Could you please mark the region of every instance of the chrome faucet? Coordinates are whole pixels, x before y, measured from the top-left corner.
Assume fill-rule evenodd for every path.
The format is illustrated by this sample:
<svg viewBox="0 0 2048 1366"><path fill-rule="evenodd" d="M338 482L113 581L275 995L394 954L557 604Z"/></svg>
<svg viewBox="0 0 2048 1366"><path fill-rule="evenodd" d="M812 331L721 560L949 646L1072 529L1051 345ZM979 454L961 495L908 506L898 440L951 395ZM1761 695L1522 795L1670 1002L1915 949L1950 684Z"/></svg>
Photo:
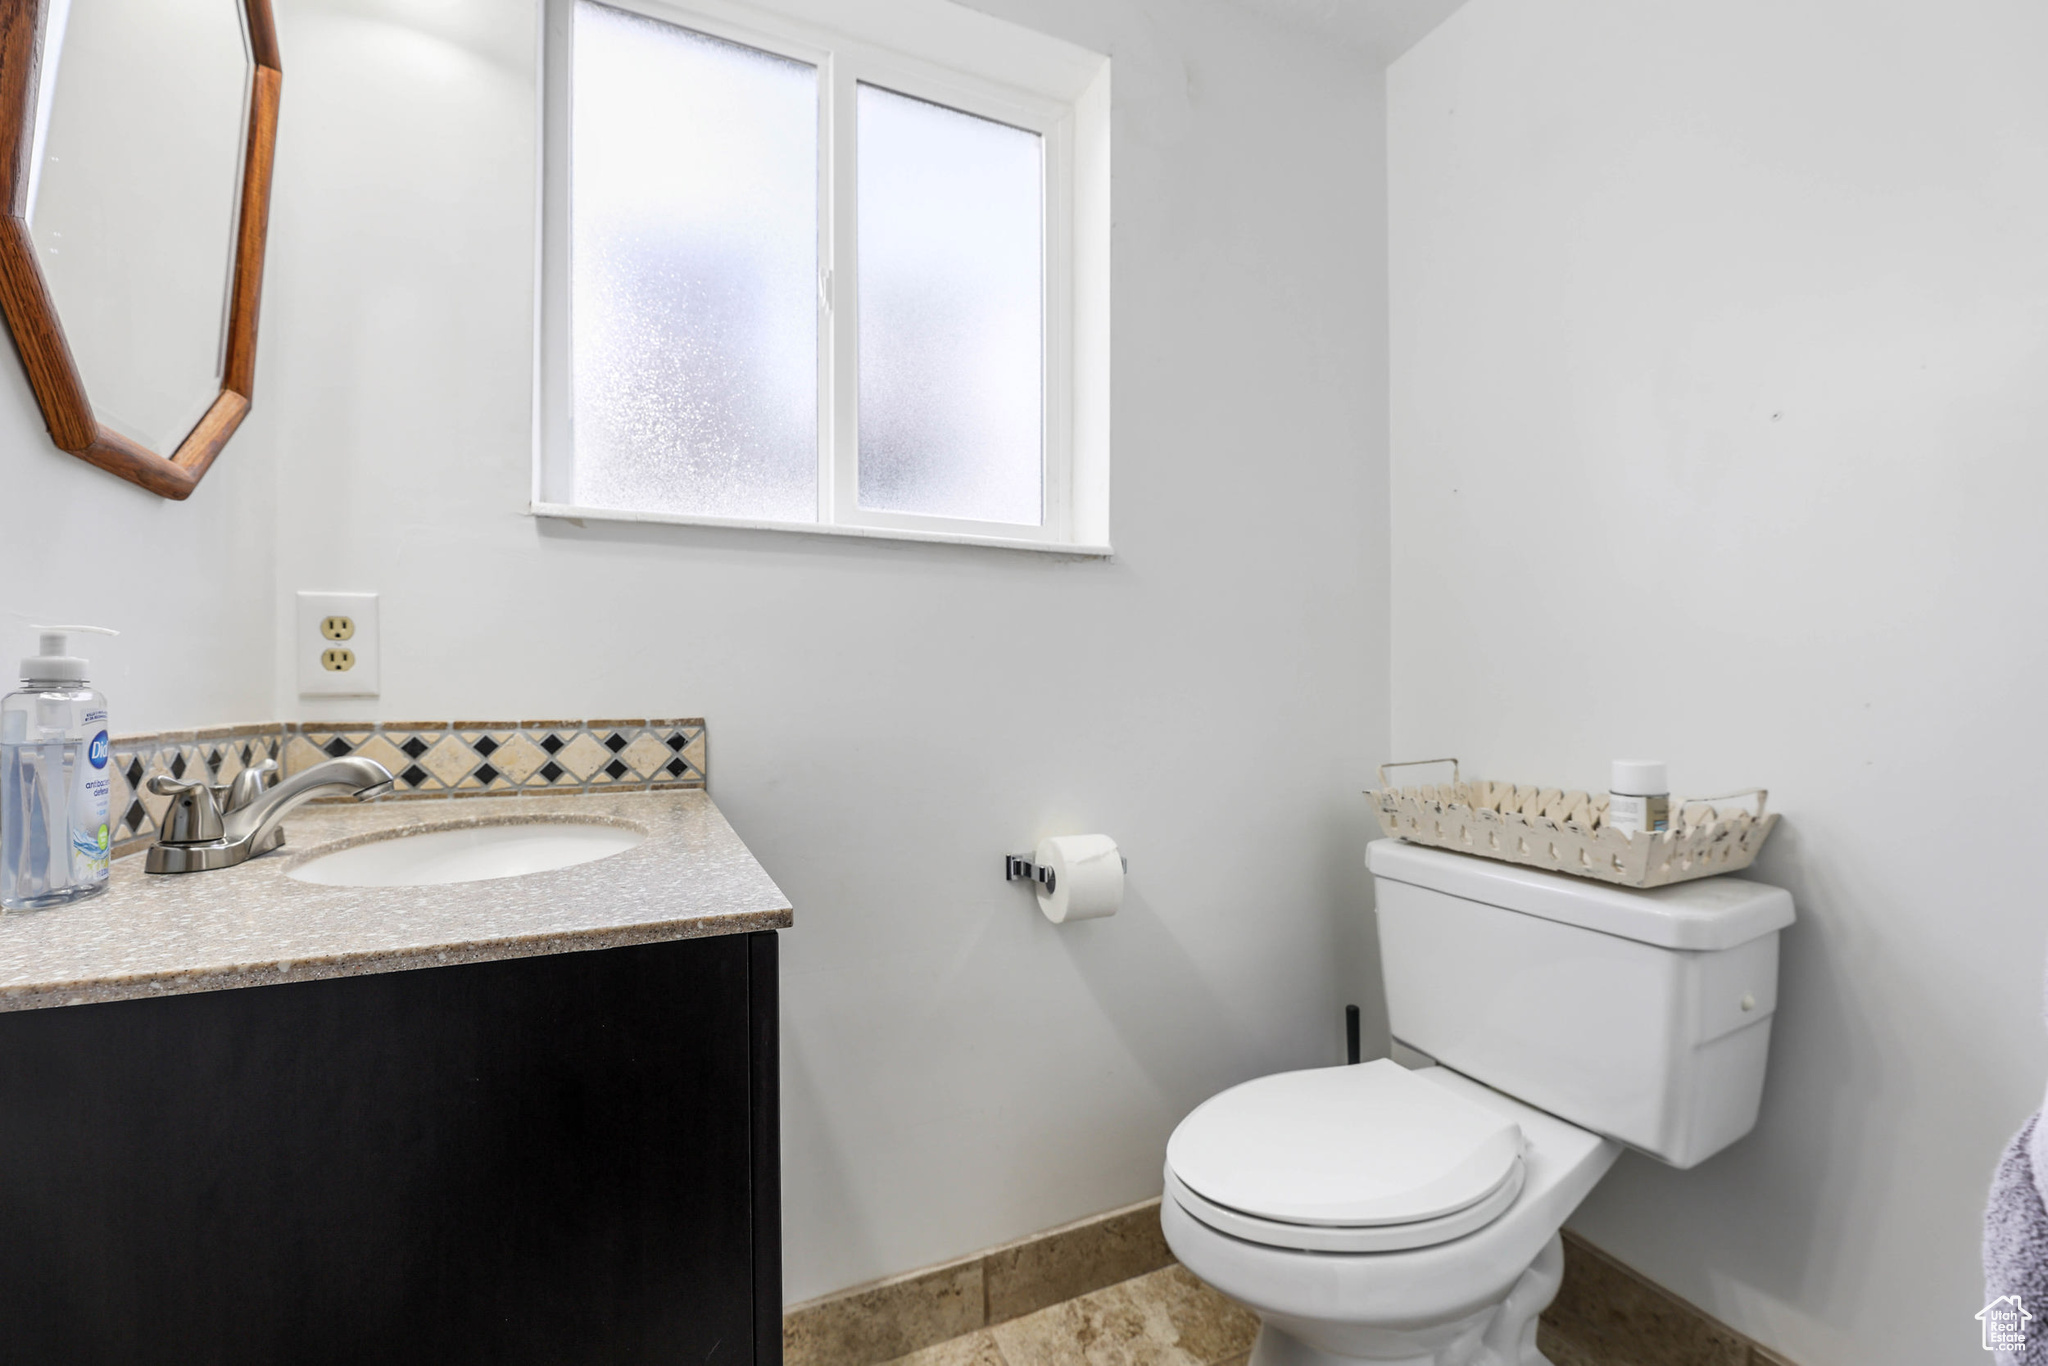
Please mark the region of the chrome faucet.
<svg viewBox="0 0 2048 1366"><path fill-rule="evenodd" d="M173 798L161 821L158 841L148 851L144 869L150 873L181 873L229 868L284 844L283 818L306 801L322 794L344 792L367 801L388 793L394 781L389 771L374 760L352 757L320 762L271 788L266 782L278 767L273 759L245 770L228 786L179 781L160 774L147 784L152 792Z"/></svg>

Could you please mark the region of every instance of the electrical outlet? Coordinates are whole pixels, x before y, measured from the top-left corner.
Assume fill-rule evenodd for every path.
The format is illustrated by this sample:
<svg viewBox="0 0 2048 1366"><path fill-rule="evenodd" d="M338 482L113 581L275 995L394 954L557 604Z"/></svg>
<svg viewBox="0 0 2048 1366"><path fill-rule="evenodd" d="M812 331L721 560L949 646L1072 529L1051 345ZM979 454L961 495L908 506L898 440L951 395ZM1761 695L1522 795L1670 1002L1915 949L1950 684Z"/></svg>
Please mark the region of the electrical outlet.
<svg viewBox="0 0 2048 1366"><path fill-rule="evenodd" d="M333 593L299 592L297 598L294 637L300 695L311 696L376 697L380 691L380 652L378 646L378 596L373 593Z"/></svg>

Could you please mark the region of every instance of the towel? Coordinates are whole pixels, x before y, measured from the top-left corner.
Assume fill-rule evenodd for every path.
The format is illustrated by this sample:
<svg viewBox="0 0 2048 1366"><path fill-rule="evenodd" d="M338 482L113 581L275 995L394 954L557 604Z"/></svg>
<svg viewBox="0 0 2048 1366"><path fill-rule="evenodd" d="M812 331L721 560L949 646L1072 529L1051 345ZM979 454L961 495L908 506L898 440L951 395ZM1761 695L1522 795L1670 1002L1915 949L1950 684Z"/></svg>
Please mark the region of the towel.
<svg viewBox="0 0 2048 1366"><path fill-rule="evenodd" d="M2044 1193L2041 1176L2048 1168L2048 1127L2037 1110L2005 1149L1994 1176L1986 1212L1983 1250L1987 1306L2004 1296L2018 1296L2029 1315L2048 1315L2048 1193ZM2019 1351L1999 1350L1994 1354L1997 1366L2048 1366L2048 1319L2038 1318L2026 1322L2025 1348Z"/></svg>

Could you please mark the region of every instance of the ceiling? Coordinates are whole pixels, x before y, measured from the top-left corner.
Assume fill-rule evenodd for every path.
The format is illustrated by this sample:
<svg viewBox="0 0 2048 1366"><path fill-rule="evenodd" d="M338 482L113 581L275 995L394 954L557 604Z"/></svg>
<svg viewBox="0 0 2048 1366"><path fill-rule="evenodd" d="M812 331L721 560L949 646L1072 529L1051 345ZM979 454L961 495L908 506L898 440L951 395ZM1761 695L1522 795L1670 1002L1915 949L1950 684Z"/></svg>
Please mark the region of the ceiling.
<svg viewBox="0 0 2048 1366"><path fill-rule="evenodd" d="M1241 4L1289 26L1336 39L1383 62L1391 62L1459 9L1465 0L1237 0Z"/></svg>

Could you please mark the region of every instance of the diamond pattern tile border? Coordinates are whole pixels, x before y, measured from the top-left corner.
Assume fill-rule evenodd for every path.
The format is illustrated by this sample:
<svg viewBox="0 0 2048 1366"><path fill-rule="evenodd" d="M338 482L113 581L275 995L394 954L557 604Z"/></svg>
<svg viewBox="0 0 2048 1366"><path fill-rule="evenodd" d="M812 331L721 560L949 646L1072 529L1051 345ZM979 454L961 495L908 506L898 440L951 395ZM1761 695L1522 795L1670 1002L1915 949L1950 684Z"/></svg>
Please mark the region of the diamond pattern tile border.
<svg viewBox="0 0 2048 1366"><path fill-rule="evenodd" d="M505 721L268 723L114 737L115 780L110 805L117 857L153 843L167 799L146 792L147 780L160 773L226 785L245 768L272 758L289 777L322 760L361 752L386 764L396 779L391 798L446 798L458 795L511 795L581 791L702 788L707 785L705 727L702 718Z"/></svg>

